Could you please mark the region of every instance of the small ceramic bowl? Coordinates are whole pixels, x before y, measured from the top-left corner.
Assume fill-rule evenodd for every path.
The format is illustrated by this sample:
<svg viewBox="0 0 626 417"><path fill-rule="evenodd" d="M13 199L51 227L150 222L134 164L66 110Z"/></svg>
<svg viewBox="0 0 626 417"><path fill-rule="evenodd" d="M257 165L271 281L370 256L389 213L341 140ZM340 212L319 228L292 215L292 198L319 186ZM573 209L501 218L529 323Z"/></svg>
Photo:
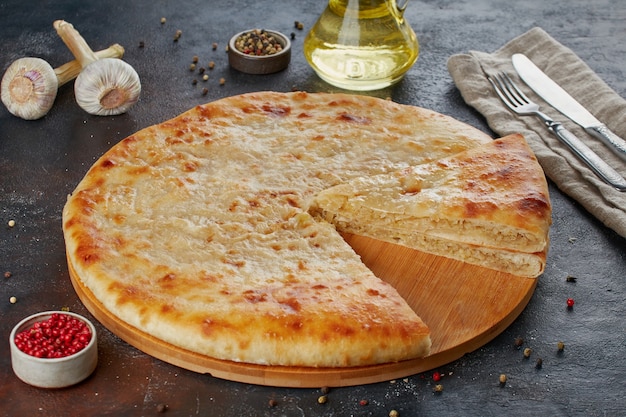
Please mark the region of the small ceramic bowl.
<svg viewBox="0 0 626 417"><path fill-rule="evenodd" d="M42 388L60 388L73 385L85 379L95 370L97 363L97 340L95 327L89 320L75 313L62 311L48 311L32 315L24 319L13 328L9 338L12 368L17 377L27 384ZM16 335L32 327L35 323L49 319L55 313L71 316L85 323L91 332L91 338L87 345L81 350L72 355L59 358L41 358L29 355L18 348L15 342Z"/></svg>
<svg viewBox="0 0 626 417"><path fill-rule="evenodd" d="M230 66L242 72L250 74L268 74L277 72L286 68L289 64L291 56L291 43L288 37L279 32L271 30L263 30L273 37L282 47L282 51L269 55L263 55L247 54L240 51L236 48L236 41L241 37L256 30L252 29L238 33L231 38L229 42L228 54Z"/></svg>

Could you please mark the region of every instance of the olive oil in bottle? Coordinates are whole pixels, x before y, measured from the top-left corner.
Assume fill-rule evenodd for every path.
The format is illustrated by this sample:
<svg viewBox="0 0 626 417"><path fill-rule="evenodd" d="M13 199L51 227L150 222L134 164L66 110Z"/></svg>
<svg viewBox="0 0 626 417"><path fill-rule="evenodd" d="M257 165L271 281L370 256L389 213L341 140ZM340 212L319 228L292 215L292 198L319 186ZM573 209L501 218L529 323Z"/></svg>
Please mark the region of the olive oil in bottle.
<svg viewBox="0 0 626 417"><path fill-rule="evenodd" d="M308 62L320 77L330 84L344 89L361 91L382 89L398 82L416 61L419 53L418 41L413 31L403 16L408 0L400 7L395 0L329 0L328 6L311 29L304 41L304 53Z"/></svg>

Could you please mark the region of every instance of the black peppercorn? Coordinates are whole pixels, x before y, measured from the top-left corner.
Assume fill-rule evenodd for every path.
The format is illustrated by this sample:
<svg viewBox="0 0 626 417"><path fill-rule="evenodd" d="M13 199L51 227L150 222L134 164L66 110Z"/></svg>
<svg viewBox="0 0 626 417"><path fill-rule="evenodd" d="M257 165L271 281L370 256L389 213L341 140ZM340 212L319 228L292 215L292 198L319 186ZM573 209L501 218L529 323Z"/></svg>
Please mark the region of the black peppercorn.
<svg viewBox="0 0 626 417"><path fill-rule="evenodd" d="M272 55L282 51L283 46L274 36L262 29L255 29L241 35L236 39L235 44L236 49L241 52L248 55L255 55L259 56L264 55Z"/></svg>

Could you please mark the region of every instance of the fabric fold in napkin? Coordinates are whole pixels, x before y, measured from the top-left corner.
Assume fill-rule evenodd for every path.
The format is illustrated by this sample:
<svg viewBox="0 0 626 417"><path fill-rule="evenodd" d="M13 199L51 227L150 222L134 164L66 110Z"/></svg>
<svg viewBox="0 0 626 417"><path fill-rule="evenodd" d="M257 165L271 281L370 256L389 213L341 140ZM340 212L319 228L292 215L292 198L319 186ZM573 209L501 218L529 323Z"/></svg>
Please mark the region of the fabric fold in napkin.
<svg viewBox="0 0 626 417"><path fill-rule="evenodd" d="M451 56L448 61L448 69L465 102L483 115L493 131L502 136L517 132L522 133L535 153L547 176L565 193L577 201L599 220L622 236L626 238L626 192L621 192L606 184L549 131L540 120L533 116L519 116L510 111L498 97L486 76L501 71L506 72L530 99L539 104L540 110L559 122L576 135L617 171L626 177L626 164L602 142L586 133L583 129L550 106L538 96L519 78L512 65L511 56L516 53L523 53L548 75L619 136L626 139L626 101L614 91L584 62L571 50L557 41L541 28L534 28L515 38L493 53L475 51Z"/></svg>

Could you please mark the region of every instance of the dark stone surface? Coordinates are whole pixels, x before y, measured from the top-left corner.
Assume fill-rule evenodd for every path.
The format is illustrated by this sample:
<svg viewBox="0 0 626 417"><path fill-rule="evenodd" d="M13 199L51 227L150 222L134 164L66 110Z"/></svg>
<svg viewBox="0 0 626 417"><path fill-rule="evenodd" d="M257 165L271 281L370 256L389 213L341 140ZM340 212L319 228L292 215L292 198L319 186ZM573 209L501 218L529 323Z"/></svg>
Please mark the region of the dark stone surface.
<svg viewBox="0 0 626 417"><path fill-rule="evenodd" d="M0 416L112 415L121 416L157 415L159 403L168 405L165 415L258 416L386 416L393 408L403 416L498 416L502 415L617 416L626 414L626 323L626 240L603 226L576 203L551 186L554 214L548 265L527 308L509 328L487 345L440 369L444 391L436 396L430 372L391 382L330 390L327 404L318 405L319 390L264 387L220 380L181 369L146 355L127 344L99 325L99 367L89 379L74 387L54 391L33 388L19 381L11 370L7 340L12 326L24 317L38 311L66 307L89 316L72 289L67 272L61 228L61 209L66 198L96 158L120 140L139 129L168 119L196 105L222 97L257 90L338 91L317 78L302 56L302 40L325 6L323 1L276 2L258 1L74 1L0 1L0 70L21 56L40 56L56 67L72 58L52 28L53 19L64 19L74 24L95 50L117 42L126 47L125 59L137 69L143 84L142 100L126 115L105 118L86 115L74 102L71 84L60 89L55 106L44 119L25 122L0 109L0 272L11 271L12 277L0 280ZM506 0L411 1L406 14L420 41L422 55L398 86L370 94L437 110L489 132L482 116L465 105L446 70L448 56L472 50L493 51L512 38L538 25L574 51L622 96L626 98L626 3L620 0L567 0L510 2ZM246 75L229 69L224 47L232 33L258 26L295 34L292 62L286 71L264 76ZM217 62L203 97L201 80L195 87L188 67L193 55ZM527 361L513 343L519 335L534 352ZM565 302L570 296L576 300L575 308L567 311ZM567 346L562 354L557 353L556 343L561 339ZM509 376L504 388L497 381L502 372ZM293 28L295 19L304 23L303 32ZM172 42L176 29L184 31L178 42ZM540 370L534 366L538 357L544 360ZM566 282L567 275L577 277L577 282ZM14 228L6 226L10 218L17 222ZM227 79L224 87L217 84L220 77ZM213 42L220 44L216 51L210 50ZM8 303L11 296L17 297L17 304ZM269 407L270 398L278 405Z"/></svg>

